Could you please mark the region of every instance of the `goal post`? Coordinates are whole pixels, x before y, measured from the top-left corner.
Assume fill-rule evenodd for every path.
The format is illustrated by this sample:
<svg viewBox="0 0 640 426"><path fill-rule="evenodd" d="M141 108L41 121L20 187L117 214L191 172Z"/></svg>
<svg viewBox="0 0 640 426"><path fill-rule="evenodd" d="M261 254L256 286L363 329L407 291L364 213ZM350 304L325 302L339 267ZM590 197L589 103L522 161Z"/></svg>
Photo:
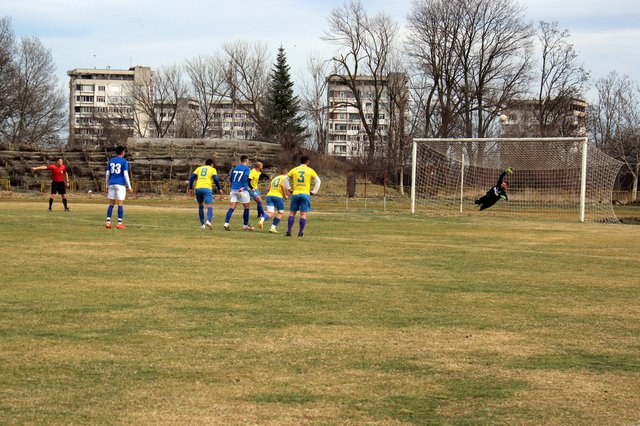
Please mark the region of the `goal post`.
<svg viewBox="0 0 640 426"><path fill-rule="evenodd" d="M509 186L507 190L508 201L500 202L491 208L493 212L533 216L544 218L600 222L618 222L613 209L613 187L622 163L606 154L589 143L587 138L462 138L414 139L412 149L411 213L423 212L439 214L476 214L478 208L473 202L494 186L503 170L512 166L514 173L506 176Z"/></svg>

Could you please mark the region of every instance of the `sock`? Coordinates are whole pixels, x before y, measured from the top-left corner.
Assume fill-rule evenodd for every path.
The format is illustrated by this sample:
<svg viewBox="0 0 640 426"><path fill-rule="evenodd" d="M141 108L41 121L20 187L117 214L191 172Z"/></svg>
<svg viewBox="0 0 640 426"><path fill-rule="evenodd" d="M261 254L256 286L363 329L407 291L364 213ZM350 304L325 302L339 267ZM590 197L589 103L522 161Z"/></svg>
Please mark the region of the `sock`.
<svg viewBox="0 0 640 426"><path fill-rule="evenodd" d="M110 204L108 207L107 212L107 221L111 221L111 218L114 206Z"/></svg>
<svg viewBox="0 0 640 426"><path fill-rule="evenodd" d="M264 215L264 211L263 207L262 202L257 202L257 209L259 217Z"/></svg>
<svg viewBox="0 0 640 426"><path fill-rule="evenodd" d="M67 199L65 198L63 198L62 201L64 208L67 209L68 207L67 203Z"/></svg>
<svg viewBox="0 0 640 426"><path fill-rule="evenodd" d="M250 209L246 208L245 208L243 213L243 217L244 225L249 225Z"/></svg>
<svg viewBox="0 0 640 426"><path fill-rule="evenodd" d="M307 221L306 218L300 218L299 224L300 228L299 231L299 235L302 235L304 231L305 226Z"/></svg>
<svg viewBox="0 0 640 426"><path fill-rule="evenodd" d="M53 202L54 201L53 198L49 198L49 209L51 210Z"/></svg>
<svg viewBox="0 0 640 426"><path fill-rule="evenodd" d="M204 224L204 207L201 205L199 205L198 208L198 214L200 221L201 224Z"/></svg>
<svg viewBox="0 0 640 426"><path fill-rule="evenodd" d="M118 218L118 222L122 224L124 212L123 206L119 205L117 210Z"/></svg>
<svg viewBox="0 0 640 426"><path fill-rule="evenodd" d="M230 223L231 218L234 211L234 210L235 209L229 208L226 214L225 221L225 223Z"/></svg>
<svg viewBox="0 0 640 426"><path fill-rule="evenodd" d="M264 221L268 221L269 219L269 215L265 213L261 216Z"/></svg>
<svg viewBox="0 0 640 426"><path fill-rule="evenodd" d="M295 216L289 216L288 219L288 233L291 233L292 228L295 220Z"/></svg>
<svg viewBox="0 0 640 426"><path fill-rule="evenodd" d="M212 207L208 207L207 210L207 221L211 222L211 221L213 217L213 209Z"/></svg>
<svg viewBox="0 0 640 426"><path fill-rule="evenodd" d="M274 218L272 225L275 227L276 226L280 223L281 219L280 219L276 217L277 218Z"/></svg>

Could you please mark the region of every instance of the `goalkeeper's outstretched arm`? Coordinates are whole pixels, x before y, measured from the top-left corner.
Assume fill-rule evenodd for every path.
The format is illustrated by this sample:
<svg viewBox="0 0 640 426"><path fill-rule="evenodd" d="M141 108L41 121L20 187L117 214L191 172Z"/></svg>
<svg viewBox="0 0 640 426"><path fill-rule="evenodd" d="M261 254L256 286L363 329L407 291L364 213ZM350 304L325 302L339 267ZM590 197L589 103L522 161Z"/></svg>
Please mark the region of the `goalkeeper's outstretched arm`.
<svg viewBox="0 0 640 426"><path fill-rule="evenodd" d="M503 181L504 177L508 174L514 173L512 167L508 167L500 175L496 185L498 187L500 187Z"/></svg>

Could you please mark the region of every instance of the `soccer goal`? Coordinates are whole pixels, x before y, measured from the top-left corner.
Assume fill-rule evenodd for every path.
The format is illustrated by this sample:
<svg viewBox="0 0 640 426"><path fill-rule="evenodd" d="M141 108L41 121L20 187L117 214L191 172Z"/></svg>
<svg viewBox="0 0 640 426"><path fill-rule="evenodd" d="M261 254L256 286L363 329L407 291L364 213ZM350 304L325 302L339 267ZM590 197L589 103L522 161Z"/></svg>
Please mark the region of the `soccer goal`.
<svg viewBox="0 0 640 426"><path fill-rule="evenodd" d="M618 222L613 209L612 197L614 184L622 163L604 153L588 142L587 138L499 138L489 139L467 138L463 139L413 139L412 159L411 211L450 214L472 213L478 210L474 201L497 183L498 177L505 168L512 167L515 173L506 176L508 201L500 201L491 208L492 212L533 215L543 218L597 222Z"/></svg>

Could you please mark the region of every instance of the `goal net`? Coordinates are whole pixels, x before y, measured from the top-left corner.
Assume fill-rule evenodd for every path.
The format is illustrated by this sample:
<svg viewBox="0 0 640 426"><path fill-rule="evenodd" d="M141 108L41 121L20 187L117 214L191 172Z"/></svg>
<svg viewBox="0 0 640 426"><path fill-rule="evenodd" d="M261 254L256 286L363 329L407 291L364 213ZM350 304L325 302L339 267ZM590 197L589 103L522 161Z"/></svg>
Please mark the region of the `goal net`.
<svg viewBox="0 0 640 426"><path fill-rule="evenodd" d="M500 201L491 208L492 213L525 214L543 218L597 222L617 222L612 203L613 187L622 163L607 155L588 142L586 138L510 138L468 139L413 139L411 205L412 212L429 212L437 214L475 213L479 209L473 202L495 186L502 171L511 166L515 172L506 176L508 201Z"/></svg>

